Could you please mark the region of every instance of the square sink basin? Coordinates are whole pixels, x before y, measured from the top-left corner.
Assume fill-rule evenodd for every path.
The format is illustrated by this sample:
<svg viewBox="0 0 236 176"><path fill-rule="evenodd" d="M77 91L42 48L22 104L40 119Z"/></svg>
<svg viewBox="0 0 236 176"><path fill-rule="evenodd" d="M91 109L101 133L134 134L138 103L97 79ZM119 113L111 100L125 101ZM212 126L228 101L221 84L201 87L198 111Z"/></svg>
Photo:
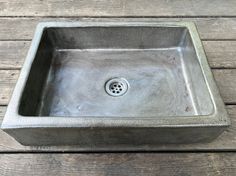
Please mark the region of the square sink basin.
<svg viewBox="0 0 236 176"><path fill-rule="evenodd" d="M137 150L148 148L153 151L160 144L207 142L214 139L230 125L230 121L209 67L204 51L194 23L176 22L161 23L155 22L45 22L38 25L29 51L5 115L1 128L21 143L25 145L77 145L88 150L97 150L101 149L108 150L114 148L118 150L127 148Z"/></svg>

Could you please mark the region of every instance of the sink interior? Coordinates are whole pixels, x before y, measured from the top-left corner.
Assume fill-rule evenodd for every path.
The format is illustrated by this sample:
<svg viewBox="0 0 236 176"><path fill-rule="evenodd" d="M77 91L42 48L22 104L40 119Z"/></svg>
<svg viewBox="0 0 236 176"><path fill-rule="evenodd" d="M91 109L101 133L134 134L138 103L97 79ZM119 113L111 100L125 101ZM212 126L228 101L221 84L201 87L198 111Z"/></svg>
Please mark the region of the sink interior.
<svg viewBox="0 0 236 176"><path fill-rule="evenodd" d="M19 110L19 114L25 116L77 116L110 117L114 116L123 117L152 117L165 116L172 117L185 116L208 115L213 112L213 104L198 60L195 51L188 29L184 27L158 27L132 26L118 27L120 26L104 27L53 27L45 28L42 37L39 47L31 68L25 88L22 95ZM115 90L116 96L111 94Z"/></svg>

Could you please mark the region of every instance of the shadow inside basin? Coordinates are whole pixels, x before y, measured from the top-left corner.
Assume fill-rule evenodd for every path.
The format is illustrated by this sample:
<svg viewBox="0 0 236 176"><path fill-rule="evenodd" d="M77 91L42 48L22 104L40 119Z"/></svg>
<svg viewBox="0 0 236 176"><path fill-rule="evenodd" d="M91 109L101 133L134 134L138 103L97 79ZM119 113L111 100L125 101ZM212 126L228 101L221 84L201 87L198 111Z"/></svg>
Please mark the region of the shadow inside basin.
<svg viewBox="0 0 236 176"><path fill-rule="evenodd" d="M124 117L138 117L181 116L207 115L213 112L213 104L200 67L190 35L186 27L134 27L130 26L128 27L101 27L47 28L45 29L22 96L19 111L19 115L30 116L82 116L105 117L113 116ZM113 78L125 78L128 83L128 90L124 95L117 97L110 96L105 89L106 82Z"/></svg>

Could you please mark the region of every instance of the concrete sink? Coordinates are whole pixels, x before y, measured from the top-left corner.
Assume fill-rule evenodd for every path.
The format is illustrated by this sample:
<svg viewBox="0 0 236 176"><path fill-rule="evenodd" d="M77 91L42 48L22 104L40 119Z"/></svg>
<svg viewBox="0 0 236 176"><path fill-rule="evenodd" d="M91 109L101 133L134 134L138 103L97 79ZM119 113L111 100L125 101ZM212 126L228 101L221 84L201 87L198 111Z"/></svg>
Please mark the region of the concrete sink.
<svg viewBox="0 0 236 176"><path fill-rule="evenodd" d="M207 142L217 137L230 123L223 103L209 67L201 42L194 24L181 22L164 23L146 22L46 22L38 25L28 54L2 124L2 129L8 133L21 143L25 145L77 145L95 151L100 149L109 150L114 147L118 150L126 148L155 150L157 144Z"/></svg>

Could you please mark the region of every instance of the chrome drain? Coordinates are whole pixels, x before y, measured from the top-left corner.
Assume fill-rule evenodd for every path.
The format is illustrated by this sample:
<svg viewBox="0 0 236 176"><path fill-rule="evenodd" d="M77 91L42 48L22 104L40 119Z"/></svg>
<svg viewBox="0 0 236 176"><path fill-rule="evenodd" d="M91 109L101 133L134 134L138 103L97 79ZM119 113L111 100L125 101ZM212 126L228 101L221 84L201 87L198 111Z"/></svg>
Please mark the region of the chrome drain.
<svg viewBox="0 0 236 176"><path fill-rule="evenodd" d="M116 97L124 95L127 91L129 86L127 80L123 78L115 78L108 80L105 85L105 89L108 94L112 96Z"/></svg>

